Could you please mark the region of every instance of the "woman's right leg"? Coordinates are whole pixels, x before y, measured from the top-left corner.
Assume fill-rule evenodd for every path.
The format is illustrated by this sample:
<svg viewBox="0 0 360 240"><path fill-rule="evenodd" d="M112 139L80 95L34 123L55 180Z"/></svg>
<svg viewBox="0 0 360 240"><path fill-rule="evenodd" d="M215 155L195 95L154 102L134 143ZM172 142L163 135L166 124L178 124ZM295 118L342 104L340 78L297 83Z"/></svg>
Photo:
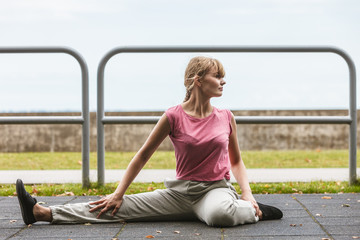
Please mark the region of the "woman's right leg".
<svg viewBox="0 0 360 240"><path fill-rule="evenodd" d="M33 208L33 213L36 221L42 221L51 222L52 220L52 216L51 211L49 207L44 207L36 203Z"/></svg>

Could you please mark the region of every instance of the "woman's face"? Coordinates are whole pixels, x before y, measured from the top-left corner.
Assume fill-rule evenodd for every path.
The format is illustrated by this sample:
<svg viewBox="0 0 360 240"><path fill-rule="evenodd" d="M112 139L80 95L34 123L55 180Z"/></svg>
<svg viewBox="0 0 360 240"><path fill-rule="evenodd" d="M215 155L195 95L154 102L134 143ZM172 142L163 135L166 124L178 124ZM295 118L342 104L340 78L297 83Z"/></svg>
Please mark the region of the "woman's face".
<svg viewBox="0 0 360 240"><path fill-rule="evenodd" d="M223 89L223 85L226 84L226 83L219 73L218 73L217 69L213 68L201 79L200 78L201 88L202 90L207 96L212 97L218 97L222 96Z"/></svg>

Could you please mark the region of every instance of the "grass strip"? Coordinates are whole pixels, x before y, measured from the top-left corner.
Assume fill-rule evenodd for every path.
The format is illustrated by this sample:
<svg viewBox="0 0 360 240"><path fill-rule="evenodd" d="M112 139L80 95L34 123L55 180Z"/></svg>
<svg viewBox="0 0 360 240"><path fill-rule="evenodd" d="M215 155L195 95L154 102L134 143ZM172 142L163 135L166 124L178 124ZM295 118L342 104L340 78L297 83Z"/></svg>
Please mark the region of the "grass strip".
<svg viewBox="0 0 360 240"><path fill-rule="evenodd" d="M348 182L336 182L314 181L312 182L295 182L273 183L250 183L253 194L296 194L327 193L351 193L360 192L360 185L349 186ZM114 192L117 186L117 183L110 183L100 187L95 183L91 183L91 187L88 189L83 189L81 184L50 184L28 185L25 186L26 190L33 195L38 196L69 196L106 195ZM132 183L125 194L133 194L153 191L157 189L164 189L165 187L163 183ZM4 184L0 186L0 196L16 196L15 184ZM240 194L241 192L238 184L234 183L234 187Z"/></svg>
<svg viewBox="0 0 360 240"><path fill-rule="evenodd" d="M242 156L247 168L348 168L348 150L288 150L286 151L242 151ZM81 169L81 153L77 152L40 152L32 153L0 153L0 170L48 170ZM176 164L174 151L157 151L143 168L148 169L175 169ZM125 169L136 152L106 152L105 159L106 169ZM97 169L96 153L92 152L90 155L90 169ZM357 163L360 168L360 155L359 153Z"/></svg>

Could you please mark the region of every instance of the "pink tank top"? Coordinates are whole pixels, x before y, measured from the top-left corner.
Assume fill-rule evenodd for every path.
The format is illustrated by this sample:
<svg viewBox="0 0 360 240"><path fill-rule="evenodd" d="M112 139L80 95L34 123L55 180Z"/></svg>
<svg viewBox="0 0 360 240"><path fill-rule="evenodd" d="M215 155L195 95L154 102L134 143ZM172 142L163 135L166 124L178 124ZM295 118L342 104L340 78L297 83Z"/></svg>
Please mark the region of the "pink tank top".
<svg viewBox="0 0 360 240"><path fill-rule="evenodd" d="M229 137L232 131L231 124L231 112L228 110L221 110L214 107L211 115L201 119L193 117L185 113L181 105L178 105L170 108L165 112L170 125L171 131L169 136L175 148L176 164L176 178L182 180L205 181L217 181L225 178L230 180L230 164L228 151Z"/></svg>

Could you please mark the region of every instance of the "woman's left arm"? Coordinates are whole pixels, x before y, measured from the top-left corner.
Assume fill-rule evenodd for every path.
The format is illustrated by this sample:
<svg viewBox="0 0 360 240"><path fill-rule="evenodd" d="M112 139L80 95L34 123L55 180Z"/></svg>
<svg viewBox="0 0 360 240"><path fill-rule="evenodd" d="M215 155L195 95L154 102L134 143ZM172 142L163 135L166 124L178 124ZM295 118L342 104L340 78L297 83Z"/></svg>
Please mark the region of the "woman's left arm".
<svg viewBox="0 0 360 240"><path fill-rule="evenodd" d="M241 155L237 137L237 128L235 119L233 115L232 114L231 121L232 132L229 138L229 154L231 165L231 169L234 176L241 189L242 192L241 199L248 201L250 201L254 206L256 210L256 215L259 216L259 211L260 213L259 207L254 197L253 197L251 189L249 183L245 165L241 157Z"/></svg>

